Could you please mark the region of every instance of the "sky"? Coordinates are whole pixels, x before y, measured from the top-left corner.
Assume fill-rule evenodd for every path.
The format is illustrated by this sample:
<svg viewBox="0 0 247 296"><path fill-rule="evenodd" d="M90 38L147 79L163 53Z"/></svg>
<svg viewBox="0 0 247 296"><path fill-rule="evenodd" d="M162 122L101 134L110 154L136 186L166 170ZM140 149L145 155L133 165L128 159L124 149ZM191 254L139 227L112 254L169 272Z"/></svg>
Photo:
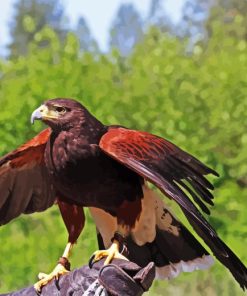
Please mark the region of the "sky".
<svg viewBox="0 0 247 296"><path fill-rule="evenodd" d="M151 0L87 0L61 0L65 8L65 13L69 18L72 25L76 24L76 22L79 16L84 16L93 35L98 42L102 50L107 49L108 40L109 34L108 36L109 29L119 7L123 3L133 3L142 16L146 16L149 10ZM13 4L17 0L2 0L0 4L0 53L5 53L4 49L9 40L9 24L13 16ZM169 16L176 22L181 18L181 9L185 0L164 0L164 5Z"/></svg>

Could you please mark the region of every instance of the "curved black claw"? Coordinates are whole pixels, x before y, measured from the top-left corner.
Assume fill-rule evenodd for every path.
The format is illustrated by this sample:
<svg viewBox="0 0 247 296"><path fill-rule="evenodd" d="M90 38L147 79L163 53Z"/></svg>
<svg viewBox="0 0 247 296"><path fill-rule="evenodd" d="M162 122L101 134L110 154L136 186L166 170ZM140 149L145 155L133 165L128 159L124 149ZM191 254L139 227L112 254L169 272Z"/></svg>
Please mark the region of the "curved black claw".
<svg viewBox="0 0 247 296"><path fill-rule="evenodd" d="M92 269L93 265L95 262L94 263L95 255L94 253L90 258L88 264L89 268Z"/></svg>

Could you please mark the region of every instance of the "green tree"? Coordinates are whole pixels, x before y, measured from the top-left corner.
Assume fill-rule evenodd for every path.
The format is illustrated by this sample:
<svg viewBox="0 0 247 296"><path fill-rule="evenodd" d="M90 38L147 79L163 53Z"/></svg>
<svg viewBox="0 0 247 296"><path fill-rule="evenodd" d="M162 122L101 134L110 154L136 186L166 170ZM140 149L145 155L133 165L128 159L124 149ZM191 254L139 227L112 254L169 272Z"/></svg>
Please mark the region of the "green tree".
<svg viewBox="0 0 247 296"><path fill-rule="evenodd" d="M81 16L78 20L77 25L75 31L75 33L80 43L80 48L82 51L99 52L99 48L96 41L93 37L87 24L86 20L82 17Z"/></svg>
<svg viewBox="0 0 247 296"><path fill-rule="evenodd" d="M188 37L192 42L194 45L196 42L204 40L204 43L208 38L208 37L205 25L210 13L210 10L213 4L213 0L186 0L183 7L182 16L178 29L179 30L178 34L182 37Z"/></svg>
<svg viewBox="0 0 247 296"><path fill-rule="evenodd" d="M154 26L159 29L163 32L169 33L172 35L176 34L175 29L175 27L170 18L166 12L164 6L164 1L162 0L152 0L150 4L150 7L148 15L145 21L146 27L149 28L150 26Z"/></svg>
<svg viewBox="0 0 247 296"><path fill-rule="evenodd" d="M191 39L193 44L198 42L206 45L210 37L214 34L215 28L220 26L222 31L224 31L225 36L230 36L234 37L238 39L247 39L247 1L229 0L212 0L208 1L202 0L186 0L183 9L183 16L179 28L180 32L180 36L186 36Z"/></svg>
<svg viewBox="0 0 247 296"><path fill-rule="evenodd" d="M118 49L122 56L127 56L133 49L136 44L142 40L143 36L143 21L135 8L132 4L122 4L119 9L110 29L110 43L111 47Z"/></svg>
<svg viewBox="0 0 247 296"><path fill-rule="evenodd" d="M51 27L57 34L61 40L63 40L67 31L66 20L63 8L59 0L17 0L14 5L14 13L13 20L10 24L10 28L11 42L8 47L9 47L11 57L16 57L20 55L26 55L28 51L28 46L30 42L34 39L36 33L40 31L43 27L47 25ZM45 41L39 46L43 46L47 45Z"/></svg>
<svg viewBox="0 0 247 296"><path fill-rule="evenodd" d="M226 1L220 0L214 0L211 8L209 17L206 23L206 27L209 35L213 34L215 25L217 27L219 23L224 24L224 30L226 35L231 36L238 39L243 39L247 40L247 1L230 0Z"/></svg>

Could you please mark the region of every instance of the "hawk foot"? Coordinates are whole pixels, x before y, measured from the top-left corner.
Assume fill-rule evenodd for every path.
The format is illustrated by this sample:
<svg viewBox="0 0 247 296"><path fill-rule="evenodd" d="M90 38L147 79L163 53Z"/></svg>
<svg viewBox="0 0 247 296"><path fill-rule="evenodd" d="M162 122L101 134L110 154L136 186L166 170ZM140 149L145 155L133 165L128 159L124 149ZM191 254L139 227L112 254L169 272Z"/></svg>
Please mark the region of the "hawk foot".
<svg viewBox="0 0 247 296"><path fill-rule="evenodd" d="M63 265L59 263L50 274L40 273L38 275L39 280L38 282L34 284L34 287L37 292L41 292L42 287L46 285L51 281L54 279L58 280L57 279L62 275L66 275L65 274L69 273L69 272Z"/></svg>
<svg viewBox="0 0 247 296"><path fill-rule="evenodd" d="M119 244L118 242L114 240L114 241L111 246L111 247L105 250L99 250L95 252L94 253L90 259L89 262L89 267L91 268L93 264L94 263L98 261L104 257L106 257L104 264L105 265L109 264L113 259L121 259L129 261L128 259L119 252Z"/></svg>

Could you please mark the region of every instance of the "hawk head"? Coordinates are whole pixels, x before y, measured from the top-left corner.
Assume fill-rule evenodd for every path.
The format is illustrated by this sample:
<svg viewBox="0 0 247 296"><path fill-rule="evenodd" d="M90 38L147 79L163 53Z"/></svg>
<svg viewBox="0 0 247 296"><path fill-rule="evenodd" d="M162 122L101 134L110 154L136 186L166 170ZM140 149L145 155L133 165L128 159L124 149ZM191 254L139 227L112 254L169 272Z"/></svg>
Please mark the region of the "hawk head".
<svg viewBox="0 0 247 296"><path fill-rule="evenodd" d="M76 101L72 99L62 98L51 99L46 101L38 108L32 113L31 118L31 123L33 124L35 120L42 120L46 124L50 126L54 130L68 130L75 127L80 126L86 125L90 122L93 117L83 105Z"/></svg>

